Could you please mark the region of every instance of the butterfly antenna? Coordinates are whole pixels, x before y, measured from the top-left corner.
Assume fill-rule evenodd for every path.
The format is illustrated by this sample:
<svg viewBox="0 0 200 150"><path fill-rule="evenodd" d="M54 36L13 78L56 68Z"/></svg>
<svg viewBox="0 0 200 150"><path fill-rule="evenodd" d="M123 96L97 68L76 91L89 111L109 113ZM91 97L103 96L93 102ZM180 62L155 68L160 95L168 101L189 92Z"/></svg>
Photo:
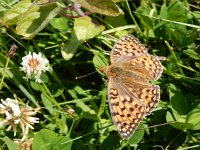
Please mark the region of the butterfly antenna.
<svg viewBox="0 0 200 150"><path fill-rule="evenodd" d="M144 128L140 128L136 130L143 130L153 128L167 125L172 124L177 122L175 121L170 121L170 122L156 125L151 126Z"/></svg>
<svg viewBox="0 0 200 150"><path fill-rule="evenodd" d="M81 76L74 78L76 79L85 78L83 77L89 76L97 72L98 71L93 71L95 72L92 72L88 74Z"/></svg>

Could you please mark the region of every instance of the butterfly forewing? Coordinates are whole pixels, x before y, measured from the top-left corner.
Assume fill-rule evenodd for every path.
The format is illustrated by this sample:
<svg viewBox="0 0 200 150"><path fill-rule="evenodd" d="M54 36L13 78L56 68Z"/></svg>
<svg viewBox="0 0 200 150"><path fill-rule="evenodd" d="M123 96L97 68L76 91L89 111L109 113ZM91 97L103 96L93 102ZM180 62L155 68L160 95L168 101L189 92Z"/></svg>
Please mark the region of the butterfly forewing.
<svg viewBox="0 0 200 150"><path fill-rule="evenodd" d="M141 67L141 68L143 71L145 75L147 75L149 80L155 80L159 79L162 73L163 69L162 65L158 59L158 58L154 56L149 54L144 54L146 55L143 55L131 60L125 64L124 65L128 64L132 66L133 71L134 71L134 67ZM146 73L147 72L149 73Z"/></svg>
<svg viewBox="0 0 200 150"><path fill-rule="evenodd" d="M129 35L121 38L116 42L112 49L111 54L111 64L114 63L122 63L124 61L139 57L140 56L146 54L147 54L147 50L140 42L140 41L133 36Z"/></svg>

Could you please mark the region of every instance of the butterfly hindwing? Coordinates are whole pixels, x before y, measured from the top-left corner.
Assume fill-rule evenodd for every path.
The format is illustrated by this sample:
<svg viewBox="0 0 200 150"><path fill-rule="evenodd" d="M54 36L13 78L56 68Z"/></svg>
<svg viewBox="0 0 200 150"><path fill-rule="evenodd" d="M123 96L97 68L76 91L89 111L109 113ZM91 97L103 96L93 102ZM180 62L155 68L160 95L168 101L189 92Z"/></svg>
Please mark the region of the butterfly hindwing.
<svg viewBox="0 0 200 150"><path fill-rule="evenodd" d="M112 118L113 121L119 132L123 137L123 138L128 139L134 132L145 114L145 108L144 104L139 101L139 99L131 94L127 89L127 87L123 85L119 79L114 77L109 79L108 88L109 106Z"/></svg>

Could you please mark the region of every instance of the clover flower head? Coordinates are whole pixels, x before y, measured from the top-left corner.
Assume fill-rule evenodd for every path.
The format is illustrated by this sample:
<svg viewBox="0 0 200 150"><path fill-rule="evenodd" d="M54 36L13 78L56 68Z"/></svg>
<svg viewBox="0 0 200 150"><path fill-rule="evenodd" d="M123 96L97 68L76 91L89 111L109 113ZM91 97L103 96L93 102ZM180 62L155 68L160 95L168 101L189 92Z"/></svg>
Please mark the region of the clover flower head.
<svg viewBox="0 0 200 150"><path fill-rule="evenodd" d="M16 136L17 129L18 125L22 130L23 137L22 137L21 141L24 141L26 138L29 132L29 129L34 129L33 126L35 123L39 123L39 118L33 117L39 110L39 108L31 108L31 107L27 105L23 106L20 106L18 100L14 99L7 98L6 100L1 100L2 103L0 105L0 115L4 116L3 117L2 121L0 121L0 127L8 126L6 131L10 131L12 129L14 132L14 136Z"/></svg>
<svg viewBox="0 0 200 150"><path fill-rule="evenodd" d="M31 52L28 52L30 53L22 58L22 64L21 62L22 67L20 67L20 70L25 72L26 74L26 75L25 79L29 79L34 78L36 81L37 82L41 83L42 82L40 78L40 77L43 71L44 72L49 71L50 67L49 69L49 62L46 58L42 57L42 54L40 53L36 54L34 51L31 55Z"/></svg>

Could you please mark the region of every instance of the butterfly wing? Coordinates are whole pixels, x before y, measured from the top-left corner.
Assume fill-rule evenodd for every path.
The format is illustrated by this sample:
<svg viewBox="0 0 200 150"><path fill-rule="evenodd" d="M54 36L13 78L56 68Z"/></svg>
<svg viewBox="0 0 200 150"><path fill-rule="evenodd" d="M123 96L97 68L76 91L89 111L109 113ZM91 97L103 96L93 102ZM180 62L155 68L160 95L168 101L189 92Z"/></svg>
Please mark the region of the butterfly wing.
<svg viewBox="0 0 200 150"><path fill-rule="evenodd" d="M137 82L134 78L121 77L120 81L121 80L123 84L129 92L132 95L140 101L141 104L142 102L145 107L145 116L150 115L152 111L157 105L160 99L160 87L157 85L153 85L149 83L139 82L141 83Z"/></svg>
<svg viewBox="0 0 200 150"><path fill-rule="evenodd" d="M121 65L125 67L124 68L125 70L129 69L130 71L134 71L135 73L139 72L144 74L148 80L155 80L159 79L163 71L163 67L159 60L158 61L158 57L149 54L145 54L145 55L140 56L134 59L124 62L125 63Z"/></svg>
<svg viewBox="0 0 200 150"><path fill-rule="evenodd" d="M119 39L115 44L112 49L111 54L111 64L116 63L122 63L124 61L130 60L138 57L148 53L147 49L142 45L138 39L131 35L127 36L125 36Z"/></svg>
<svg viewBox="0 0 200 150"><path fill-rule="evenodd" d="M132 136L132 135L141 121L143 117L145 114L145 107L144 105L138 98L131 94L131 93L127 88L121 81L119 78L115 77L110 77L109 79L108 86L108 90L109 106L112 118L113 121L118 130L123 137L123 138L127 139Z"/></svg>

